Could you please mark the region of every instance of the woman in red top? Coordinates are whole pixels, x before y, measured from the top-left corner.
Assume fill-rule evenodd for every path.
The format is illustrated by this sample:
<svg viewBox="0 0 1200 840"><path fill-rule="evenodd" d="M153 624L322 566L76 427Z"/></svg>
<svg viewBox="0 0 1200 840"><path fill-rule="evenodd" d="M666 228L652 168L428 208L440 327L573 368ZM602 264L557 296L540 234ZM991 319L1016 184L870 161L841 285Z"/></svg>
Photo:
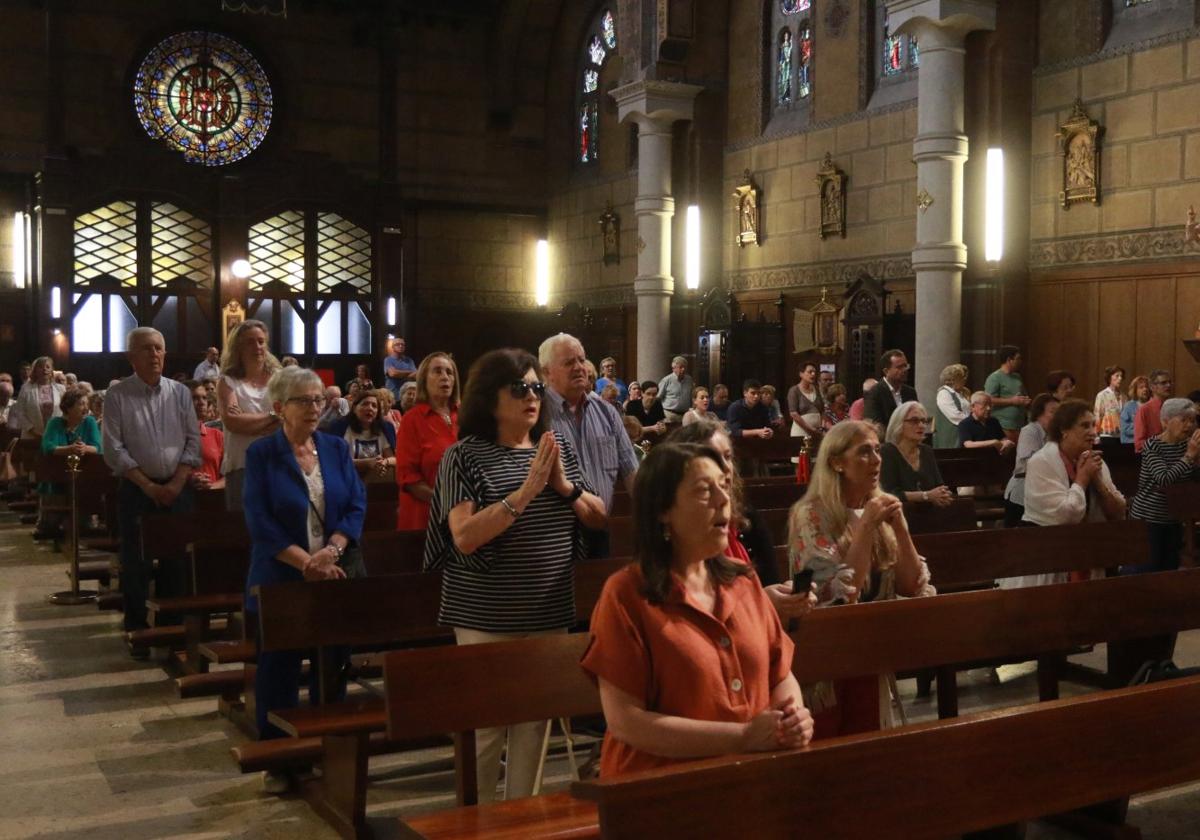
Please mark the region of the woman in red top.
<svg viewBox="0 0 1200 840"><path fill-rule="evenodd" d="M396 439L396 475L400 490L397 524L397 530L426 530L435 480L443 454L458 438L458 408L460 401L460 386L458 372L453 360L448 354L436 352L425 357L419 366L416 376L417 402L404 414Z"/></svg>
<svg viewBox="0 0 1200 840"><path fill-rule="evenodd" d="M601 753L601 777L610 777L694 758L804 747L812 737L812 721L791 668L794 647L748 565L726 557L730 511L729 481L720 456L709 447L670 443L655 447L638 470L633 496L637 562L610 576L591 618L591 641L580 665L596 679L608 729Z"/></svg>

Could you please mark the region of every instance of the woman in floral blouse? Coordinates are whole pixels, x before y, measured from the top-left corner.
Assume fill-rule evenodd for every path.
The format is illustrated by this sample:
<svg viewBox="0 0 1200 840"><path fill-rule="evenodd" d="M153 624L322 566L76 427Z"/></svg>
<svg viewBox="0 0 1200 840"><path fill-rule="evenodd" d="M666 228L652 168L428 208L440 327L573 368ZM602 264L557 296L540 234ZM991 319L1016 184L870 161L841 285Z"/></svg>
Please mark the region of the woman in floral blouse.
<svg viewBox="0 0 1200 840"><path fill-rule="evenodd" d="M805 496L793 507L789 519L789 559L792 572L813 568L818 607L935 594L926 564L915 549L899 499L879 490L881 462L879 441L871 424L849 420L836 424L823 439ZM816 721L817 738L873 730L890 724L889 685L895 682L890 675L824 683L805 690Z"/></svg>
<svg viewBox="0 0 1200 840"><path fill-rule="evenodd" d="M1121 435L1121 413L1126 401L1120 390L1125 374L1124 368L1114 365L1106 368L1104 374L1106 386L1096 395L1094 403L1094 412L1096 419L1096 431L1099 436L1119 439Z"/></svg>

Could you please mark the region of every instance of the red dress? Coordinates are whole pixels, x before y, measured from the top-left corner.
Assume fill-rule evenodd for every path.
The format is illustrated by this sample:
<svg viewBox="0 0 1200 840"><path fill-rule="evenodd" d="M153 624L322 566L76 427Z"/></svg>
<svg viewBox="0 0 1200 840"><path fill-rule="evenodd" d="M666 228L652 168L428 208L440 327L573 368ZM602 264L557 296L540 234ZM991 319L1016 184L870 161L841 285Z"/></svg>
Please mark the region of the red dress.
<svg viewBox="0 0 1200 840"><path fill-rule="evenodd" d="M418 499L404 490L406 485L424 482L430 487L434 486L443 452L458 439L457 408L451 408L449 423L427 403L418 403L404 414L396 439L396 479L400 487L397 523L397 530L426 530L429 513L429 504Z"/></svg>

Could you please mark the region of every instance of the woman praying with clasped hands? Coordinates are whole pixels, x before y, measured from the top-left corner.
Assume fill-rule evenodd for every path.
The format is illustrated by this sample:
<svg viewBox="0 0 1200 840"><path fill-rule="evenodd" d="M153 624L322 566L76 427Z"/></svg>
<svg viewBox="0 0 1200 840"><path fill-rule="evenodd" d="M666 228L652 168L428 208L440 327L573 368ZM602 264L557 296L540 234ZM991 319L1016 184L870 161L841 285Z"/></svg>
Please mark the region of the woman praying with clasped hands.
<svg viewBox="0 0 1200 840"><path fill-rule="evenodd" d="M633 491L636 562L609 577L591 618L591 642L580 665L596 679L608 728L601 753L602 778L702 757L803 747L812 737L812 720L791 670L793 644L749 565L725 556L731 512L730 481L719 454L709 446L667 443L656 447L640 466Z"/></svg>

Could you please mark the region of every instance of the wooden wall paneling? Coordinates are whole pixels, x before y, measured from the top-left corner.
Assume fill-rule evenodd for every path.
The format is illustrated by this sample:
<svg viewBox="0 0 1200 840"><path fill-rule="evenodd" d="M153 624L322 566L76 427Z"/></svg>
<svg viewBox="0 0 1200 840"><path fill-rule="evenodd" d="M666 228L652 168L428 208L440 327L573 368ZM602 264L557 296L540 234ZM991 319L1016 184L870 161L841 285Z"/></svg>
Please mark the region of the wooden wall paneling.
<svg viewBox="0 0 1200 840"><path fill-rule="evenodd" d="M1059 310L1059 320L1062 336L1058 354L1043 359L1049 370L1062 369L1069 371L1076 377L1077 389L1076 396L1087 399L1093 395L1088 384L1079 388L1080 383L1090 383L1098 378L1097 341L1099 315L1097 281L1063 283L1063 308ZM1031 389L1035 387L1040 391L1044 388L1044 378L1026 383Z"/></svg>
<svg viewBox="0 0 1200 840"><path fill-rule="evenodd" d="M1176 358L1176 348L1179 338L1175 327L1176 315L1175 277L1151 277L1137 281L1137 333L1136 366L1139 371L1148 371L1154 368L1173 366Z"/></svg>
<svg viewBox="0 0 1200 840"><path fill-rule="evenodd" d="M1057 362L1062 356L1062 314L1064 310L1064 283L1058 282L1039 284L1031 287L1029 316L1028 346L1022 348L1025 363L1022 375L1031 394L1039 393L1044 385L1047 372L1057 366ZM973 388L982 388L987 375L996 367L994 359L988 370L972 371L971 384Z"/></svg>
<svg viewBox="0 0 1200 840"><path fill-rule="evenodd" d="M1099 284L1099 316L1098 320L1099 352L1098 362L1101 368L1114 364L1122 366L1127 372L1125 385L1140 372L1136 366L1136 324L1137 294L1136 281L1129 279L1114 279ZM1104 384L1100 378L1087 384L1098 392Z"/></svg>
<svg viewBox="0 0 1200 840"><path fill-rule="evenodd" d="M1200 388L1200 366L1190 355L1182 343L1182 339L1191 339L1196 335L1197 327L1200 322L1200 278L1195 274L1188 276L1180 276L1175 279L1176 290L1175 319L1174 329L1171 335L1175 352L1173 369L1176 396L1185 396L1192 391Z"/></svg>

